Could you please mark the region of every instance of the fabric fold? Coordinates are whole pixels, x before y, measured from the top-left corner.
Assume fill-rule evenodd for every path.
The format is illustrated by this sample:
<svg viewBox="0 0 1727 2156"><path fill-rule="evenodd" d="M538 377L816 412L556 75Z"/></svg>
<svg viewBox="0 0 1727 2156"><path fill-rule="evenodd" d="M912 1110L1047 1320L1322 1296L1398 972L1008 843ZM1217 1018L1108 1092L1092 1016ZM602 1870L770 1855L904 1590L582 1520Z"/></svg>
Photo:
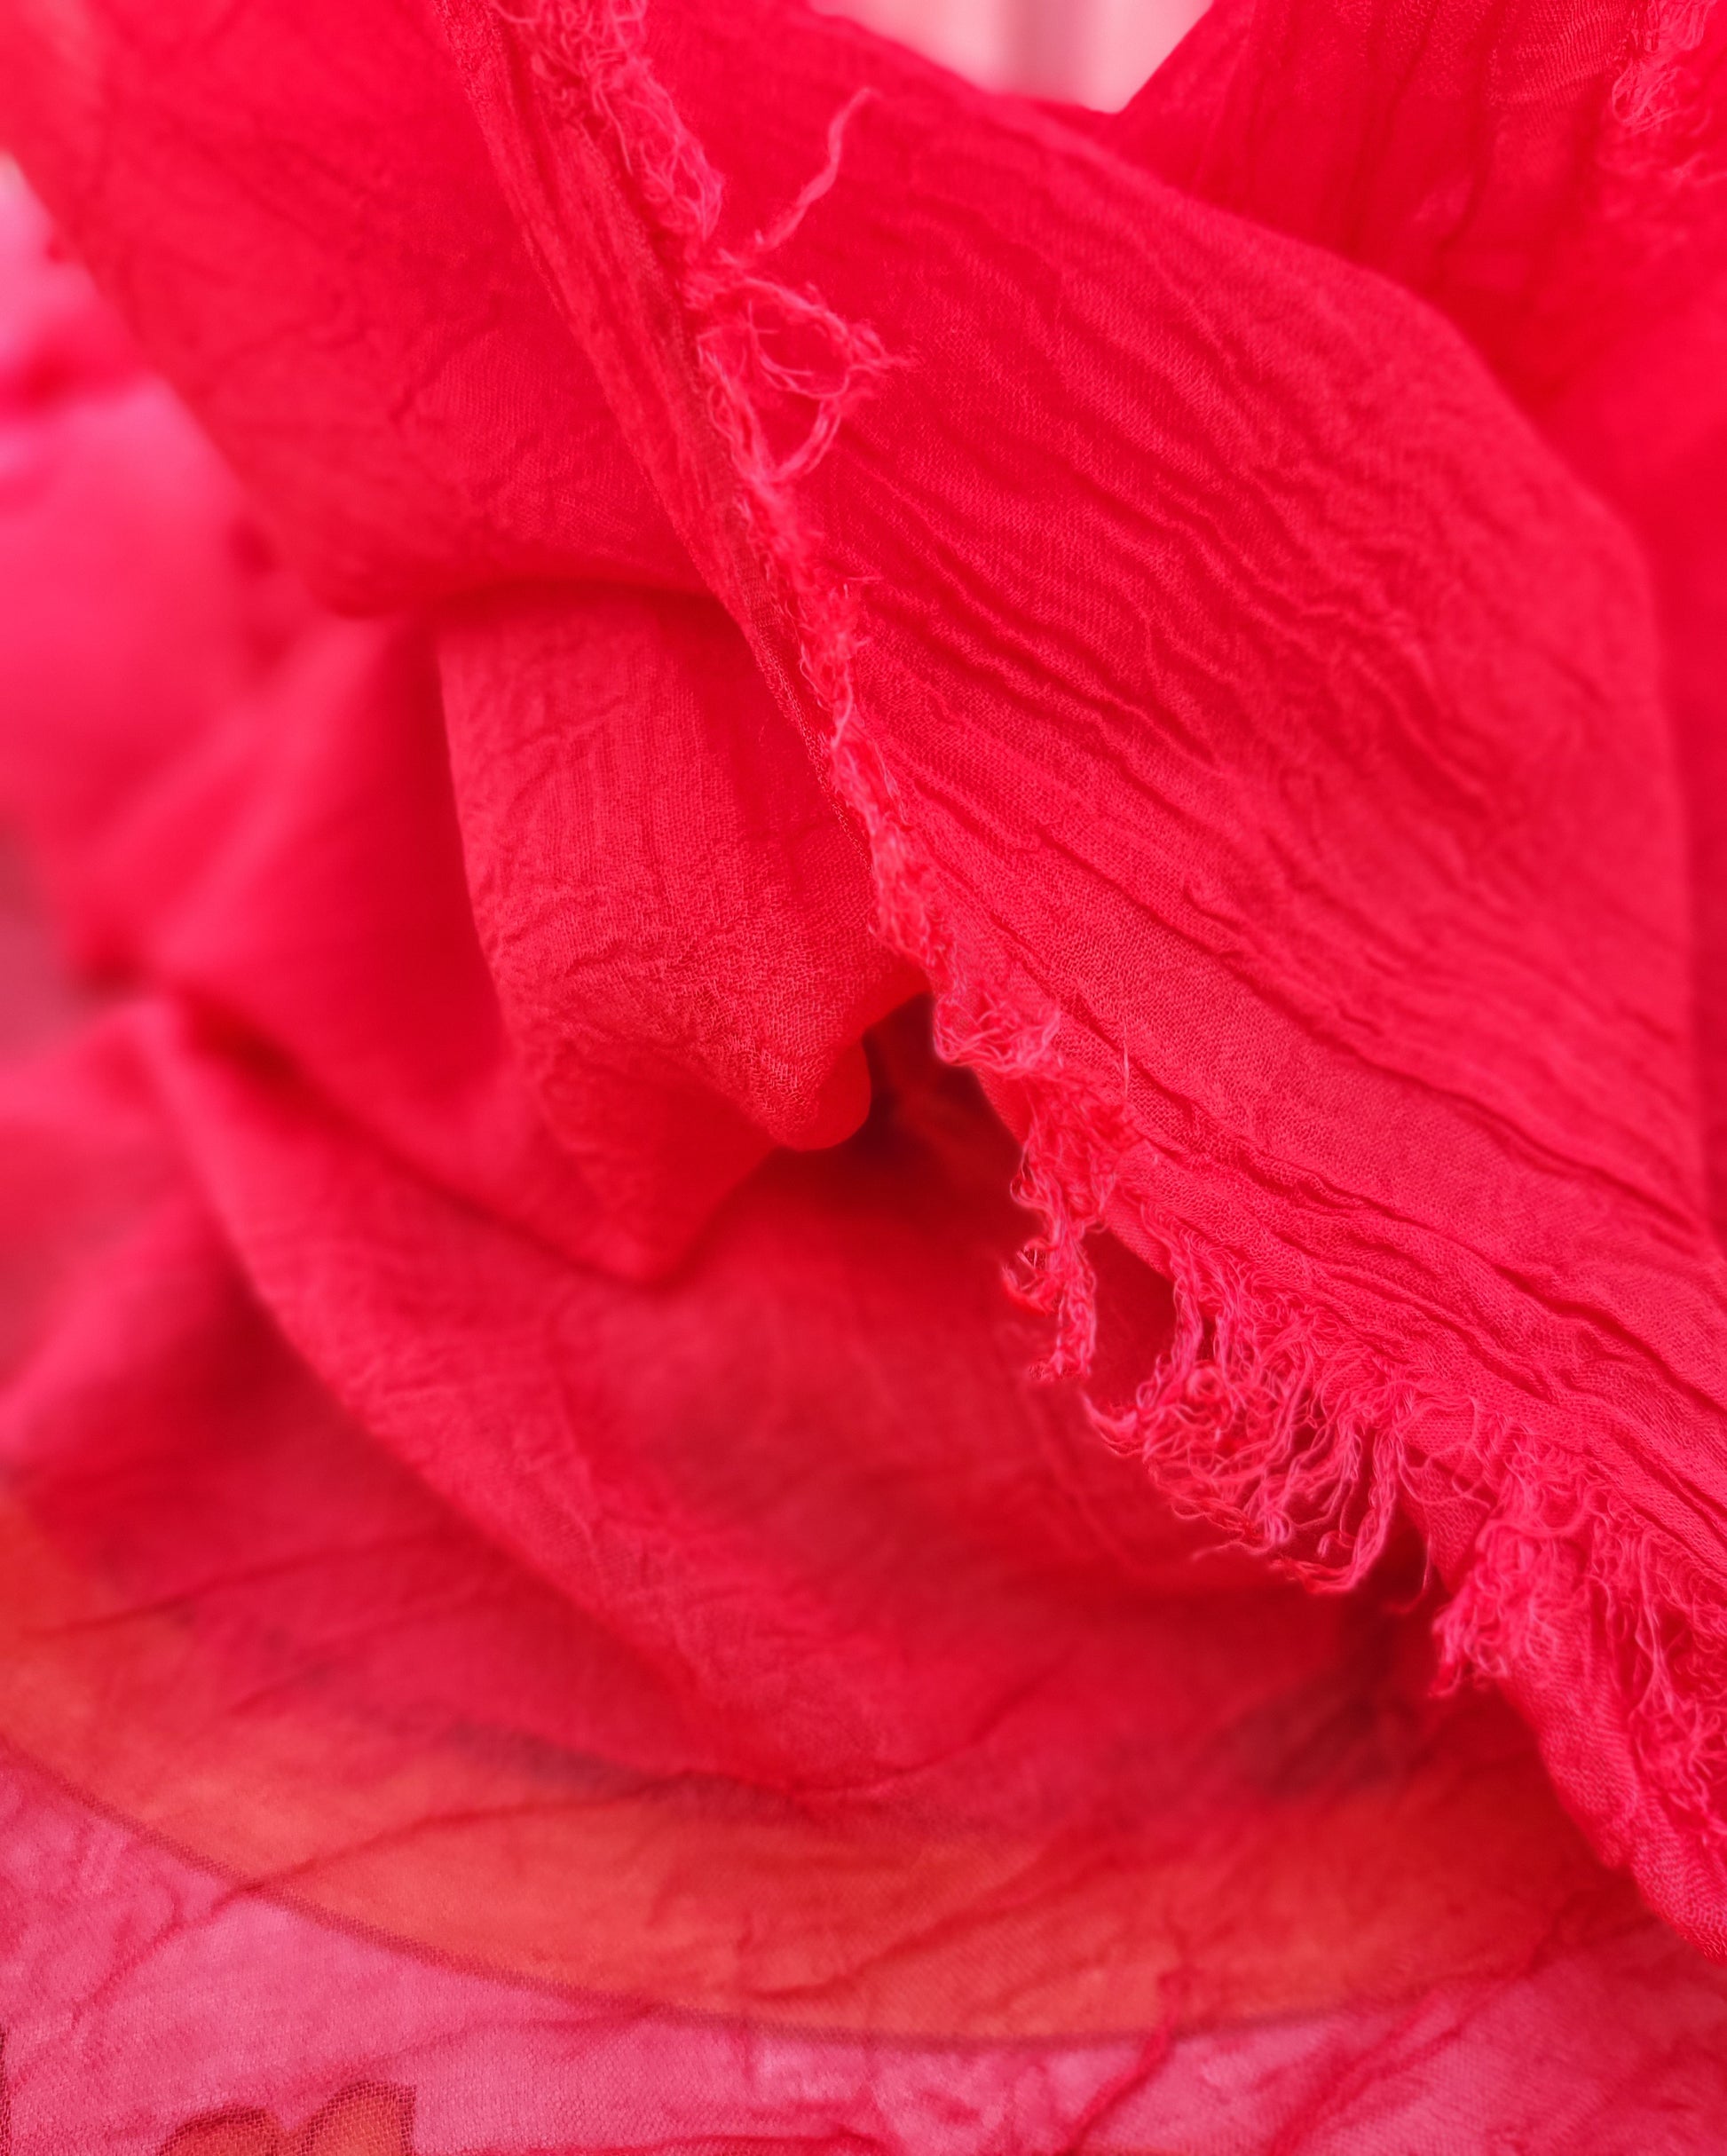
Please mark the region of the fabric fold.
<svg viewBox="0 0 1727 2156"><path fill-rule="evenodd" d="M0 26L0 128L82 259L246 482L298 568L335 604L370 612L498 580L606 575L688 588L691 573L509 223L430 14L411 3L367 12L295 4L203 20L199 10L105 5L81 12L75 37L31 7L8 8Z"/></svg>
<svg viewBox="0 0 1727 2156"><path fill-rule="evenodd" d="M1029 1146L1021 1189L1045 1214L1029 1290L1056 1318L1055 1369L1084 1369L1092 1326L1085 1233L1106 1220L1195 1295L1192 1369L1166 1368L1117 1426L1195 1502L1323 1581L1360 1577L1398 1501L1420 1518L1460 1596L1447 1637L1524 1702L1560 1784L1597 1840L1691 1936L1719 1944L1720 1381L1727 1321L1696 1142L1679 811L1648 604L1636 555L1438 316L1379 280L1164 192L1053 124L983 101L836 27L784 10L652 13L574 6L508 20L480 6L448 10L500 172L667 511L872 837L885 930L937 983L942 1048L987 1072ZM1004 227L1047 272L1005 285L976 235ZM917 203L915 256L895 225Z"/></svg>

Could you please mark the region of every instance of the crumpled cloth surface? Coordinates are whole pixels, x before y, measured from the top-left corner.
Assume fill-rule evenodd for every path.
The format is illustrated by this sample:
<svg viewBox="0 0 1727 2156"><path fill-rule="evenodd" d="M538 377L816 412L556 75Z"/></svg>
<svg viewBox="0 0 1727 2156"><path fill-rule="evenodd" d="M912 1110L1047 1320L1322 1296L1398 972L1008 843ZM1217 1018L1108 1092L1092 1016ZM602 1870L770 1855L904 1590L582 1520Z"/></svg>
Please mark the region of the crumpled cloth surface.
<svg viewBox="0 0 1727 2156"><path fill-rule="evenodd" d="M0 2021L11 2149L211 2156L540 2156L582 2152L1707 2151L1727 2104L1727 18L1712 6L1219 0L1119 112L983 87L795 0L4 0L0 130L26 176L0 214Z"/></svg>

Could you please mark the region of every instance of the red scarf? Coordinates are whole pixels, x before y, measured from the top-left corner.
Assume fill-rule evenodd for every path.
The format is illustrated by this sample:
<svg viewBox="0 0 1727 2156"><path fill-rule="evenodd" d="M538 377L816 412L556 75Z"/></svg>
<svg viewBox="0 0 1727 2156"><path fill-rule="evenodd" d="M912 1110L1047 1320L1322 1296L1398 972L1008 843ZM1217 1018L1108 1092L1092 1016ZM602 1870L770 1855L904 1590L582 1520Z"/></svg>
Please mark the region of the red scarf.
<svg viewBox="0 0 1727 2156"><path fill-rule="evenodd" d="M86 0L79 9L0 6L0 128L95 287L16 193L0 241L0 788L71 967L50 959L12 874L0 1167L7 1378L0 1402L0 1904L18 1912L0 1986L16 2156L71 2145L261 2156L734 2148L984 2152L1715 2146L1726 2095L1727 1660L1727 19L1718 8L1222 0L1117 115L990 92L794 0Z"/></svg>

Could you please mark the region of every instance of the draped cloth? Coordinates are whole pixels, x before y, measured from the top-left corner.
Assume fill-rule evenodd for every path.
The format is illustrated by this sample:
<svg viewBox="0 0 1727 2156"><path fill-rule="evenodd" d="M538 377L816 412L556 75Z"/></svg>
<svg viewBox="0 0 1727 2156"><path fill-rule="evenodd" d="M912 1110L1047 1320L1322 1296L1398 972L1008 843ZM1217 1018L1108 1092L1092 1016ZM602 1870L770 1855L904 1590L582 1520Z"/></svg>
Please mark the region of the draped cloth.
<svg viewBox="0 0 1727 2156"><path fill-rule="evenodd" d="M219 2156L577 2156L577 2152L1711 2150L1727 2094L1727 16L1676 0L1219 0L1119 113L984 88L796 0L3 0L0 133L22 168L0 233L0 807L7 817L1 1067L0 1999L10 2148Z"/></svg>

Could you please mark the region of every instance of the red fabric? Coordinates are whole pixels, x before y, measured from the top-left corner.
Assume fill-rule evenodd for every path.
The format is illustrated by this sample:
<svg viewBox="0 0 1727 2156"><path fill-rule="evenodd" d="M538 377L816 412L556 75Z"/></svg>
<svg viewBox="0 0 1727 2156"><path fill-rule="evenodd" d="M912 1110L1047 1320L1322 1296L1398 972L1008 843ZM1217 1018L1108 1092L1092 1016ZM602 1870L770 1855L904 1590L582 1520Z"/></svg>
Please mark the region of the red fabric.
<svg viewBox="0 0 1727 2156"><path fill-rule="evenodd" d="M3 1990L13 2145L331 2155L707 2146L982 2150L1712 2146L1727 1957L1727 1278L1715 1227L1727 1072L1719 812L1723 249L1719 14L1224 0L1118 115L994 96L792 0L90 6L75 16L0 8L0 127L124 330L20 193L4 217L0 786L78 981L58 976L16 896L13 1070L0 1085L7 1876L18 1920Z"/></svg>

